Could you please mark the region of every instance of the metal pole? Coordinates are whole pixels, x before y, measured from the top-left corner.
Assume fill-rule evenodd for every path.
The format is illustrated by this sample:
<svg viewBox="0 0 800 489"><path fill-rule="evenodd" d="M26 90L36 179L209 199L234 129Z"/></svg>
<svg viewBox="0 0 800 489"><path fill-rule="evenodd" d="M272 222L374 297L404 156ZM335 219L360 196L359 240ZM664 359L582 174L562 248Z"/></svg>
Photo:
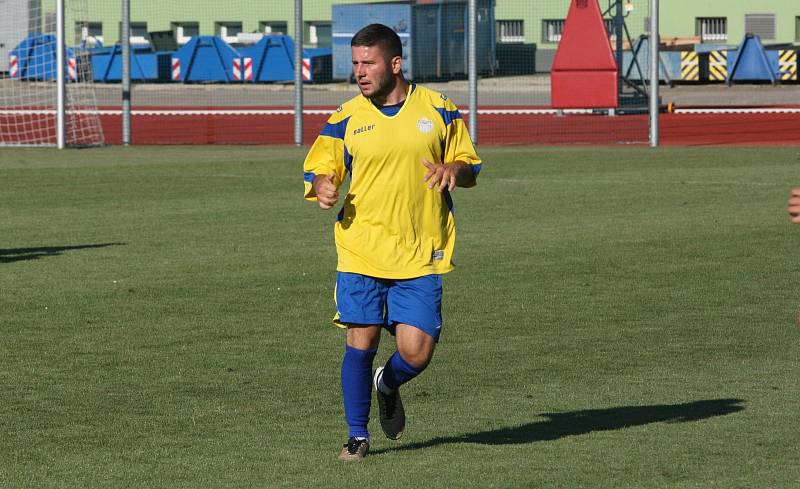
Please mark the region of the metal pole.
<svg viewBox="0 0 800 489"><path fill-rule="evenodd" d="M66 97L65 56L65 17L64 4L65 0L58 0L56 11L56 46L57 100L56 141L58 149L64 149L66 145Z"/></svg>
<svg viewBox="0 0 800 489"><path fill-rule="evenodd" d="M468 41L468 61L469 95L469 112L470 116L469 133L474 144L477 144L478 108L477 75L477 0L469 0Z"/></svg>
<svg viewBox="0 0 800 489"><path fill-rule="evenodd" d="M131 145L131 81L130 58L130 0L122 0L122 36L121 40L122 60L122 142L125 147Z"/></svg>
<svg viewBox="0 0 800 489"><path fill-rule="evenodd" d="M650 147L659 147L659 45L660 41L659 28L659 0L651 0L650 25L650 105L649 113L650 115Z"/></svg>
<svg viewBox="0 0 800 489"><path fill-rule="evenodd" d="M303 5L302 0L295 0L295 40L294 63L294 80L295 102L294 106L295 118L295 145L299 146L303 145L303 73Z"/></svg>
<svg viewBox="0 0 800 489"><path fill-rule="evenodd" d="M624 102L622 97L624 89L622 72L623 70L623 28L624 23L623 0L616 0L615 29L615 44L616 46L615 55L618 68L617 73L617 92L619 100L619 105L622 106ZM609 111L609 115L615 115L615 109L613 108Z"/></svg>

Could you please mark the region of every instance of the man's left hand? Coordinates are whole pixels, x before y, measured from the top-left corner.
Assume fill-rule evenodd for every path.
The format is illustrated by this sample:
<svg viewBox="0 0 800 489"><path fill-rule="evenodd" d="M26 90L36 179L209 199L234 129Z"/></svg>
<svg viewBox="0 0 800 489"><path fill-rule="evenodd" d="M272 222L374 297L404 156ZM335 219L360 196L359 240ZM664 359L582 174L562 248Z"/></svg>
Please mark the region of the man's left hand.
<svg viewBox="0 0 800 489"><path fill-rule="evenodd" d="M428 188L432 189L437 186L440 193L446 189L452 192L455 189L457 180L457 169L455 165L447 165L429 162L427 159L423 159L423 165L429 170L423 179L428 183Z"/></svg>
<svg viewBox="0 0 800 489"><path fill-rule="evenodd" d="M429 170L423 179L428 183L428 189L437 188L440 193L446 190L452 192L456 186L467 187L475 186L475 178L469 165L461 162L457 162L446 164L432 163L426 159L423 159L423 165Z"/></svg>

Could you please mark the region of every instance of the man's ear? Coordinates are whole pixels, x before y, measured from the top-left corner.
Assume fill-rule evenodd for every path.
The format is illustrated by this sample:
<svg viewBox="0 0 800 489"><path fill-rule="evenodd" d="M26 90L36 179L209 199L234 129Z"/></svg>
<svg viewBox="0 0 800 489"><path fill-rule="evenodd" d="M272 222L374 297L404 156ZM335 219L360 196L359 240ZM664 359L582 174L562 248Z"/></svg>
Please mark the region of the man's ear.
<svg viewBox="0 0 800 489"><path fill-rule="evenodd" d="M399 56L395 56L390 61L392 69L393 74L397 75L401 73L402 69L402 58Z"/></svg>

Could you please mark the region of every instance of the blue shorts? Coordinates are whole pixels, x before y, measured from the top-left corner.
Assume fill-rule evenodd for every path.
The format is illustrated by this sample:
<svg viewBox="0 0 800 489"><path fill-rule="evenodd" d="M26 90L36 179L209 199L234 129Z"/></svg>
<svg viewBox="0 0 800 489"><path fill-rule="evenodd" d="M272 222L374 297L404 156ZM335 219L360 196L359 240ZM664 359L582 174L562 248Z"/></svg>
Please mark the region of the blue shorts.
<svg viewBox="0 0 800 489"><path fill-rule="evenodd" d="M385 279L345 272L337 272L336 290L337 322L345 324L384 325L393 335L396 324L403 323L420 329L438 341L442 323L441 309L442 291L442 275L435 274L409 279Z"/></svg>

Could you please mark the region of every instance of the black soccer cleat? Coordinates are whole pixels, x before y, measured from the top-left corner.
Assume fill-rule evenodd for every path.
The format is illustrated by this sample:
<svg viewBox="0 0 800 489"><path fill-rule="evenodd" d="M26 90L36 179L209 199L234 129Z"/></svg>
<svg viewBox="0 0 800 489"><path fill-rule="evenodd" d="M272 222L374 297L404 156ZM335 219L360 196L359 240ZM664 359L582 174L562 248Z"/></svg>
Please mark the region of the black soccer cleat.
<svg viewBox="0 0 800 489"><path fill-rule="evenodd" d="M406 420L404 409L398 388L388 395L378 390L378 380L384 368L380 368L375 371L373 378L373 382L376 392L378 403L380 418L380 423L383 431L387 438L394 440L400 439L404 430Z"/></svg>
<svg viewBox="0 0 800 489"><path fill-rule="evenodd" d="M347 443L343 445L342 450L338 456L338 459L344 461L360 461L365 458L369 450L369 439L358 439L354 437L350 437Z"/></svg>

